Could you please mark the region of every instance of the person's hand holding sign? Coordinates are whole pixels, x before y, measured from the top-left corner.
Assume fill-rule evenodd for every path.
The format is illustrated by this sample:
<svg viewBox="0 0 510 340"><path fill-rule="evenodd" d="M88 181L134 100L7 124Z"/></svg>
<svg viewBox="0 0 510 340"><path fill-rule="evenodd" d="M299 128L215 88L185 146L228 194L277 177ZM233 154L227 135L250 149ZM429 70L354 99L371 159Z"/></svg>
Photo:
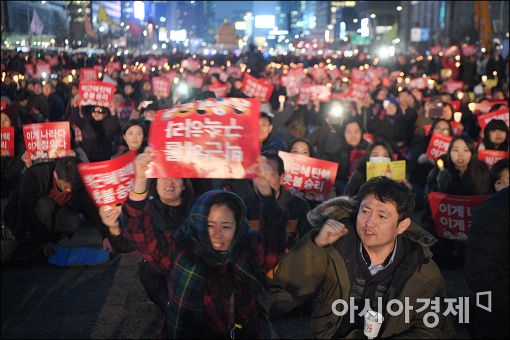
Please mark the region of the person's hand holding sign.
<svg viewBox="0 0 510 340"><path fill-rule="evenodd" d="M332 219L328 219L324 224L314 240L315 244L320 247L323 248L335 242L340 238L348 233L347 227L342 223L338 221Z"/></svg>
<svg viewBox="0 0 510 340"><path fill-rule="evenodd" d="M266 157L260 156L258 159L258 166L256 170L256 176L253 180L254 189L263 196L268 196L272 195L271 179L274 170L272 168L268 163Z"/></svg>
<svg viewBox="0 0 510 340"><path fill-rule="evenodd" d="M99 207L99 214L103 223L108 227L111 235L114 236L118 236L121 234L121 230L119 222L119 217L121 213L121 206L115 207L105 206Z"/></svg>
<svg viewBox="0 0 510 340"><path fill-rule="evenodd" d="M139 154L135 159L135 179L133 189L134 192L139 194L147 192L147 182L146 171L148 170L149 164L152 160L154 155L154 150L150 147L146 147L143 153Z"/></svg>

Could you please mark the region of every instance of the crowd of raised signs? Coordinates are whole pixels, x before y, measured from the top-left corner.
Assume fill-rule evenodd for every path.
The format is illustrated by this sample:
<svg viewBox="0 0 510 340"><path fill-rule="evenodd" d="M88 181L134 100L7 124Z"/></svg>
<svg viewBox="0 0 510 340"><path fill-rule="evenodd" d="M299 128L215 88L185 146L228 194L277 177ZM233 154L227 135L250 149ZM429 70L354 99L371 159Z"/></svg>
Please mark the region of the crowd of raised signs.
<svg viewBox="0 0 510 340"><path fill-rule="evenodd" d="M255 195L254 186L267 193L267 187L257 182L256 171L262 153L273 168L271 186L281 209L287 212L288 248L312 228L306 214L321 202L343 195L355 197L363 184L373 177L385 176L405 185L416 194L416 221L439 241L432 248L436 262L444 268L460 265L464 258L464 243L469 237L472 210L492 194L508 187L509 63L496 47L483 52L474 45L432 47L425 55L398 55L391 59L381 59L356 50L351 57L331 52L320 56L290 55L268 58L254 48L239 56L219 54L211 57L178 54L157 56L61 54L2 51L1 114L2 199L8 203L2 211L2 263L11 257L28 259L18 246L32 241L36 252L51 257L59 250L54 247L78 229L85 220L101 232L105 252L128 252L134 249L119 229L119 210L112 216L111 211L131 198L125 206L134 230L131 240L138 241L136 198L142 194L135 192L136 157L146 160L143 179L159 178L147 186L151 198L152 224L181 224L195 198L215 188L237 193L233 201L243 199L251 226L259 229L259 203L265 199ZM166 307L165 279L143 264L139 275L149 296L163 311ZM183 178L181 192L184 210L167 210L165 185L173 189L176 179ZM4 240L16 241L12 250L4 246ZM205 195L198 201L204 204L211 198ZM198 203L191 211L201 211ZM52 263L67 265L54 259Z"/></svg>
<svg viewBox="0 0 510 340"><path fill-rule="evenodd" d="M219 186L237 188L235 179L251 177L249 169L260 152L279 153L286 167L280 181L286 190L306 201L312 207L328 198L343 195L355 196L360 186L371 177L385 175L405 184L416 193L418 209L424 210L422 223L438 236L449 239L466 240L469 227L469 214L463 214L508 181L508 57L504 60L496 47L483 53L473 45L434 47L424 55L399 55L386 61L359 51L350 58L333 52L319 57L281 55L269 59L253 49L242 55L218 55L207 58L195 55L134 56L39 53L2 51L1 109L2 113L2 198L14 197L26 168L73 155L79 160L82 181L96 206L122 203L127 196L134 171L129 172L129 158L116 159L128 151L142 152L147 143L161 152L152 171L152 177L180 177L201 178L194 181L198 193ZM453 154L460 148L469 150L461 164ZM108 171L121 172L118 178L110 179L105 175ZM137 133L142 137L127 137Z"/></svg>

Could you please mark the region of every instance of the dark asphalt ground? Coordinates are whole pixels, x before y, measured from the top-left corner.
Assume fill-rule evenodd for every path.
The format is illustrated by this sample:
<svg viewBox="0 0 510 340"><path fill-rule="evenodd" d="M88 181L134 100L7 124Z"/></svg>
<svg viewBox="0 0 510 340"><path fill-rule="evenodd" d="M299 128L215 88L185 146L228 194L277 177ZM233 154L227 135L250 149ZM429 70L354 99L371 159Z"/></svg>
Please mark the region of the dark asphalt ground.
<svg viewBox="0 0 510 340"><path fill-rule="evenodd" d="M137 271L141 256L134 254L125 254L114 257L106 263L95 267L87 267L59 268L41 261L27 266L4 266L1 271L1 338L155 338L159 337L163 322L163 315L148 299L138 279ZM262 334L263 338L312 338L306 317L293 315L269 324L263 323ZM448 297L467 296L468 290L461 269L442 271L448 286ZM84 230L75 234L68 245L72 246L79 242L98 246L101 242L99 234L92 230ZM466 328L462 324L457 330L456 338L470 338Z"/></svg>

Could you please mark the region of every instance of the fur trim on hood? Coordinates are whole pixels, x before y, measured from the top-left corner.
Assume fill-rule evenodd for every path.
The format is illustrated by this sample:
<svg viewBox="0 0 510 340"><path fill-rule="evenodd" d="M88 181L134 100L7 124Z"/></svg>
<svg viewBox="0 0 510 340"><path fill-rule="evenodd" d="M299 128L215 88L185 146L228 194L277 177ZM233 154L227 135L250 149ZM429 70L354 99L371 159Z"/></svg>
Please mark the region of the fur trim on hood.
<svg viewBox="0 0 510 340"><path fill-rule="evenodd" d="M331 219L339 221L345 218L355 220L355 216L358 207L356 202L353 198L346 196L339 196L322 203L308 213L307 218L311 225L316 228L320 228L325 223L327 219ZM409 227L403 234L403 236L419 244L424 247L429 247L436 243L437 239L431 234L413 221Z"/></svg>

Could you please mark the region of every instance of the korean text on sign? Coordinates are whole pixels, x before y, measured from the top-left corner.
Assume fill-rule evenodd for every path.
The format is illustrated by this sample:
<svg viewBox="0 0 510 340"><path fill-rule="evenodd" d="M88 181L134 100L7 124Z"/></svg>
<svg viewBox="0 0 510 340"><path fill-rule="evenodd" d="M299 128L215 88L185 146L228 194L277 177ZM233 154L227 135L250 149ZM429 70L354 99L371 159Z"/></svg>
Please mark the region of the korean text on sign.
<svg viewBox="0 0 510 340"><path fill-rule="evenodd" d="M259 99L259 100L267 102L272 94L273 89L273 85L272 85L254 77L247 74L244 75L242 86L242 90L247 96Z"/></svg>
<svg viewBox="0 0 510 340"><path fill-rule="evenodd" d="M79 93L81 97L81 101L80 105L84 106L87 105L94 105L110 107L112 102L115 91L115 85L106 82L98 81L85 81L79 83Z"/></svg>
<svg viewBox="0 0 510 340"><path fill-rule="evenodd" d="M485 195L471 196L449 195L444 193L434 192L430 192L428 197L437 234L441 237L449 239L467 240L467 234L470 228L471 222L471 215L472 209L488 196Z"/></svg>
<svg viewBox="0 0 510 340"><path fill-rule="evenodd" d="M259 101L252 99L227 98L215 100L211 99L184 104L168 110L161 110L156 112L151 128L149 138L149 145L155 149L155 161L149 166L148 177L207 178L249 178L254 176L252 169L260 152L260 144L258 136Z"/></svg>
<svg viewBox="0 0 510 340"><path fill-rule="evenodd" d="M105 206L110 206L122 204L126 199L134 184L135 171L134 160L137 152L131 151L117 158L106 161L91 163L84 163L78 164L78 169L84 185L91 198L98 207Z"/></svg>
<svg viewBox="0 0 510 340"><path fill-rule="evenodd" d="M1 156L4 157L13 157L14 155L14 127L2 127L1 130Z"/></svg>
<svg viewBox="0 0 510 340"><path fill-rule="evenodd" d="M334 184L338 168L338 164L334 162L330 162L301 155L279 151L279 156L283 159L285 171L284 177L281 184L288 190L294 189L299 192L301 190L304 194L304 198L318 201L322 201L326 198Z"/></svg>
<svg viewBox="0 0 510 340"><path fill-rule="evenodd" d="M26 149L32 160L41 159L46 159L59 158L68 156L71 149L70 140L70 129L69 122L51 122L49 123L45 123L27 124L23 126L23 132Z"/></svg>

